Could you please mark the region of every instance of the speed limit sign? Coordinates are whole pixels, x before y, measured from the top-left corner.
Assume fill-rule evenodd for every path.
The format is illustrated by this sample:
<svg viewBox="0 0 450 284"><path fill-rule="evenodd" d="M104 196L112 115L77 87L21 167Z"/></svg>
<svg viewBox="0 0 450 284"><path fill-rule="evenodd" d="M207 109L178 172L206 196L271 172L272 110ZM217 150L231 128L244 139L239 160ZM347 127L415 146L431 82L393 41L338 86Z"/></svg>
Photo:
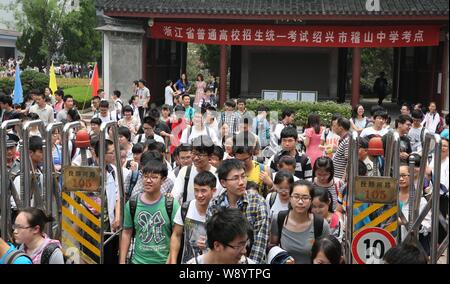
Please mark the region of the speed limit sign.
<svg viewBox="0 0 450 284"><path fill-rule="evenodd" d="M396 244L394 237L387 231L380 228L374 227L364 229L357 234L354 239L352 243L352 253L355 260L358 264L377 264L381 263L382 259L387 251Z"/></svg>

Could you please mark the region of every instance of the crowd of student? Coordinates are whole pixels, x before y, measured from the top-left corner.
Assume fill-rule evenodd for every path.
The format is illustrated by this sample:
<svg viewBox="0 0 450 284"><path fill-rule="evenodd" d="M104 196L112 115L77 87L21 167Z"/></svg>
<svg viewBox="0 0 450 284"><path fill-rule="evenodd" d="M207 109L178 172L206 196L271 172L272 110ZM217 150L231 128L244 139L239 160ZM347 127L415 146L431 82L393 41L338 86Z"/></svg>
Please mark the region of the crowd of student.
<svg viewBox="0 0 450 284"><path fill-rule="evenodd" d="M44 123L81 121L91 137L86 167L99 165L100 124L117 120L121 165L115 164L113 141L106 140L105 147L107 211L105 223L109 231L116 231L123 225L120 242L112 243L105 253L111 262L140 264L155 263L189 263L212 264L251 263L342 263L342 243L345 231L347 166L349 155L349 136L352 131L360 133L359 175L382 175L382 154L376 154L376 143L381 141L381 149L386 137L396 131L401 138L400 158L405 164L411 155L417 155L420 167L420 155L433 156L429 153L421 153L426 132L440 133L442 137L441 204L448 204L448 114L444 123L434 103L430 103L428 112L424 115L422 110L404 105L392 129L385 109L379 106L372 107L370 117L365 116L364 107L357 105L350 120L335 113L328 127L322 124L317 114L310 114L304 132L299 134L294 124L295 113L287 108L282 112L280 121L273 126L268 119L268 108L260 106L255 117L249 116L244 99L226 101L224 112L219 112L210 100L213 89L207 89L193 103L181 78L171 93L176 99L169 105L164 105L160 108L150 108L150 93L143 80L135 82L134 94L126 106L122 100L120 91L113 91L111 106L102 89L92 100L93 118L87 123L82 121L72 99L61 90L40 92L34 90L22 106L13 106L11 97L4 94L0 96L1 121L16 118L27 120L41 119ZM0 263L27 263L30 258L33 263L64 263L62 248L58 240L49 239L44 232L45 224L52 221L41 209L33 208L18 209L13 203L14 242L21 245L16 252L13 244L0 241ZM12 128L7 140L7 164L16 188L20 188L20 165L17 148L19 138ZM42 139L38 129L32 129L29 151L33 170L42 183ZM401 211L408 211L409 187L408 168L402 164L400 171L400 191ZM53 134L53 162L57 171L61 168L61 134L56 130ZM122 168L126 203L124 211L120 213L117 171L118 166ZM71 164L78 166L82 164L79 149L70 141ZM426 239L431 229L429 215L421 225L421 235ZM261 154L266 147L272 147L277 152L268 159ZM83 202L83 206L95 216L100 214L88 204ZM426 177L431 181L434 174L431 161ZM423 200L429 197L430 191L428 187L423 190ZM38 208L37 201L33 199L31 204ZM99 198L92 196L93 202L99 202Z"/></svg>

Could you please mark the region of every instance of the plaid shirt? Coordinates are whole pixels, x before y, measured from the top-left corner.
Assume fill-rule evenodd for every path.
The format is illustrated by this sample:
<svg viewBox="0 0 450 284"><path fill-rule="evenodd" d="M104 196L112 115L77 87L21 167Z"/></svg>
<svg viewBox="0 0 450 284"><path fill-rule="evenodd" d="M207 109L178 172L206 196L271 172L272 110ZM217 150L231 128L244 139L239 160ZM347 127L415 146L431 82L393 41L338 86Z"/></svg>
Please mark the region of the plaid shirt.
<svg viewBox="0 0 450 284"><path fill-rule="evenodd" d="M249 258L259 264L265 264L266 247L268 242L268 236L269 220L267 207L264 198L257 194L247 193L237 201L237 207L242 211L249 222L253 230L253 244L250 253ZM227 208L231 207L228 200L227 192L225 189L220 195L211 200L206 213L207 219L211 217L219 208Z"/></svg>
<svg viewBox="0 0 450 284"><path fill-rule="evenodd" d="M240 119L238 114L234 112L223 112L222 115L222 125L225 124L227 124L229 128L229 132L225 135L228 135L226 136L236 134L239 130Z"/></svg>
<svg viewBox="0 0 450 284"><path fill-rule="evenodd" d="M143 192L143 187L144 189L143 182L143 176L141 171L139 171L139 176L135 186L133 188L130 196ZM160 190L163 195L172 191L174 184L174 183L170 178L166 178L166 179L161 186ZM127 185L126 189L128 188L130 183L130 179L125 180L125 185ZM131 177L131 173L129 176Z"/></svg>

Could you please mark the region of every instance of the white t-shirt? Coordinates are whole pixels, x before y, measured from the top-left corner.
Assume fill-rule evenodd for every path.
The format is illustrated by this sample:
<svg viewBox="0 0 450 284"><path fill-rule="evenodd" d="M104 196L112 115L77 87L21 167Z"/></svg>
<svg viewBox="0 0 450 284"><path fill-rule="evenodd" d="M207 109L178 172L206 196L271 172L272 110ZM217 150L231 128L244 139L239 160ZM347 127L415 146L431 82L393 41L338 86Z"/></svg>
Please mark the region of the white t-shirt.
<svg viewBox="0 0 450 284"><path fill-rule="evenodd" d="M424 129L421 125L419 128L417 128L411 127L408 134L411 140L411 144L412 152L416 152L418 153L422 152L422 146L423 148L422 142L423 142L428 131L426 128L424 131L422 136L422 140L421 137L422 129Z"/></svg>
<svg viewBox="0 0 450 284"><path fill-rule="evenodd" d="M185 180L186 172L188 167L182 167L175 181L174 186L172 192L174 198L178 200L181 205L183 196ZM187 191L187 197L185 201L195 200L194 191L194 179L198 172L197 168L193 165L191 168L191 171ZM211 165L209 171L215 175L217 180L216 187L217 188L215 196L217 195L221 188L219 180L216 173L216 168Z"/></svg>
<svg viewBox="0 0 450 284"><path fill-rule="evenodd" d="M203 126L202 130L198 130L198 128L196 127L187 128L183 130L182 135L180 141L181 143L185 143L192 144L192 141L196 138L203 135L209 136L214 144L216 145L220 145L219 139L217 138L216 133L215 131L208 129L207 131L207 127Z"/></svg>
<svg viewBox="0 0 450 284"><path fill-rule="evenodd" d="M380 130L379 131L374 129L373 127L370 127L366 128L361 132L360 137L366 137L370 135L376 135L383 136L388 133L389 129L387 128L383 128Z"/></svg>
<svg viewBox="0 0 450 284"><path fill-rule="evenodd" d="M275 215L279 213L278 212L286 210L288 210L288 208L289 200L286 204L282 203L279 197L279 194L277 194L274 202L272 208L270 206L270 200L272 195L277 193L275 192L270 192L266 197L266 203L267 207L270 211L270 218Z"/></svg>
<svg viewBox="0 0 450 284"><path fill-rule="evenodd" d="M196 201L194 198L189 205L189 206L188 210L186 214L186 218L197 221L205 223L206 221L206 213L205 215L201 215L198 211L196 205ZM174 223L179 225L184 227L184 223L182 219L181 212L181 206L180 206L176 214L174 219Z"/></svg>
<svg viewBox="0 0 450 284"><path fill-rule="evenodd" d="M173 106L173 91L171 87L170 86L166 86L165 91L165 104L172 106Z"/></svg>
<svg viewBox="0 0 450 284"><path fill-rule="evenodd" d="M98 118L103 122L101 123L106 123L112 121L117 121L116 113L115 111L111 111L110 113L109 111L106 117L101 116L101 114L99 113L93 116L93 118Z"/></svg>
<svg viewBox="0 0 450 284"><path fill-rule="evenodd" d="M444 185L448 190L449 188L449 157L446 158L446 159L441 162L441 170L440 183ZM429 165L431 168L434 175L434 156L429 164Z"/></svg>

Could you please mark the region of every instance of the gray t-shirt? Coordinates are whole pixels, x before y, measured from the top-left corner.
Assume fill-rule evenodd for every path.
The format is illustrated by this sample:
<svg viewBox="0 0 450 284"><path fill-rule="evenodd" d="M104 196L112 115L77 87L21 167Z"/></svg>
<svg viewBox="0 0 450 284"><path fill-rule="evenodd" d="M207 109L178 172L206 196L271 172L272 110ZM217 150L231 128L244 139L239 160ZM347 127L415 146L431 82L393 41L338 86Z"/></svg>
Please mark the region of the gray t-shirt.
<svg viewBox="0 0 450 284"><path fill-rule="evenodd" d="M301 232L294 232L289 230L285 227L283 227L281 238L281 242L280 246L287 251L289 255L295 259L295 264L311 264L311 254L312 246L314 242L314 234L313 221L311 224L305 231ZM271 235L278 235L278 228L277 219L278 215L275 215L272 220L271 229ZM325 236L330 234L329 224L324 220L323 228L321 236Z"/></svg>

